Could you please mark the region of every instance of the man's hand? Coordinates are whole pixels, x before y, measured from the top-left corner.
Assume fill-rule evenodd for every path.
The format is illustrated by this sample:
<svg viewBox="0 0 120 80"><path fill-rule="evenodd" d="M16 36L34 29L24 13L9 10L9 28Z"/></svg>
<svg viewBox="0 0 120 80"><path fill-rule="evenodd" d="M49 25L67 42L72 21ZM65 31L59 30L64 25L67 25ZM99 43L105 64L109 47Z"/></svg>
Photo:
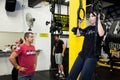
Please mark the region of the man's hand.
<svg viewBox="0 0 120 80"><path fill-rule="evenodd" d="M64 57L64 53L62 53L62 57Z"/></svg>
<svg viewBox="0 0 120 80"><path fill-rule="evenodd" d="M52 53L53 56L56 54Z"/></svg>
<svg viewBox="0 0 120 80"><path fill-rule="evenodd" d="M19 71L24 72L26 72L27 68L23 67L20 67Z"/></svg>

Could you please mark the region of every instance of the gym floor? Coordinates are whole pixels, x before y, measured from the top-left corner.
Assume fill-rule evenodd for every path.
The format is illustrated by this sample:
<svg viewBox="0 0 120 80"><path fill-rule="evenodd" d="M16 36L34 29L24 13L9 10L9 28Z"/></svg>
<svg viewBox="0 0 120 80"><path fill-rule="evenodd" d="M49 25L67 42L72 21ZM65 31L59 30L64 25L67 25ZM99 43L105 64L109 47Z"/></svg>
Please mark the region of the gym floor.
<svg viewBox="0 0 120 80"><path fill-rule="evenodd" d="M108 68L102 67L98 67L95 74L93 76L92 80L120 80L120 70L116 70L110 71L110 69ZM35 73L36 79L37 80L59 80L55 78L57 77L53 76L55 75L55 71L38 71ZM11 77L11 75L7 75L3 76L0 76L0 80L12 80Z"/></svg>

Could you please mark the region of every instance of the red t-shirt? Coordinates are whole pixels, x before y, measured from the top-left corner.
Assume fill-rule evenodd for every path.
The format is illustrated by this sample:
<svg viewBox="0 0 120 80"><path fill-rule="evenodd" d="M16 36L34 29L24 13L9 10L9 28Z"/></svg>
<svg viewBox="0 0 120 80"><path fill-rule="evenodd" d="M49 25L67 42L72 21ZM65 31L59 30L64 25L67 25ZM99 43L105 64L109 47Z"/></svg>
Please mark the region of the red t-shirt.
<svg viewBox="0 0 120 80"><path fill-rule="evenodd" d="M26 71L24 72L19 71L18 73L22 75L25 75L26 76L34 74L35 68L34 70L35 58L36 54L35 47L32 45L29 46L24 43L25 44L22 44L18 47L17 47L15 51L18 55L18 61L20 66L26 68Z"/></svg>

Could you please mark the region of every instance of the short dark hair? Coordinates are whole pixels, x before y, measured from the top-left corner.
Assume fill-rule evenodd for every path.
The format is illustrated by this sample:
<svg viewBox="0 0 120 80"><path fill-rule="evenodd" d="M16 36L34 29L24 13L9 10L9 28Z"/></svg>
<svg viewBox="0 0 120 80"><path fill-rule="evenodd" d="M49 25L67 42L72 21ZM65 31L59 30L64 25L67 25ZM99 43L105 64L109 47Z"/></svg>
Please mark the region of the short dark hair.
<svg viewBox="0 0 120 80"><path fill-rule="evenodd" d="M31 32L26 32L24 35L24 37L25 41L27 37L28 39L29 35L30 34L34 34Z"/></svg>
<svg viewBox="0 0 120 80"><path fill-rule="evenodd" d="M55 34L53 35L59 37L61 35L57 34Z"/></svg>
<svg viewBox="0 0 120 80"><path fill-rule="evenodd" d="M23 39L21 37L20 39L20 44L22 44L23 43Z"/></svg>

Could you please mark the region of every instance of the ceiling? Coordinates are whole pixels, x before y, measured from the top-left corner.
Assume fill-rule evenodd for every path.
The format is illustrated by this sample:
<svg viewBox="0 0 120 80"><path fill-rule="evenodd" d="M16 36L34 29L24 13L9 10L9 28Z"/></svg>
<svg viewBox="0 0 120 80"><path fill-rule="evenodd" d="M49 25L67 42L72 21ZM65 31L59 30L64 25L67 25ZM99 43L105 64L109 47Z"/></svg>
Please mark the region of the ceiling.
<svg viewBox="0 0 120 80"><path fill-rule="evenodd" d="M106 17L106 21L111 23L112 22L115 20L120 20L120 1L118 0L101 0L103 4L103 12L104 12ZM52 0L28 0L28 5L29 7L33 7L40 3L44 1L51 3L51 1L54 1ZM66 0L60 0L62 5L64 5L69 6L69 2L66 2ZM93 1L97 1L95 0L85 0L87 1L86 4L87 5L92 4ZM86 8L86 12L88 12L90 8L90 6ZM58 4L58 0L55 0L55 3Z"/></svg>
<svg viewBox="0 0 120 80"><path fill-rule="evenodd" d="M28 5L29 7L33 7L40 3L40 2L45 1L51 3L51 1L54 1L52 0L28 0ZM102 3L106 5L103 5L103 6L111 4L116 5L118 5L119 7L120 1L118 0L100 0L104 2ZM60 0L62 5L69 5L69 0L68 1L67 3L66 0ZM91 2L95 0L85 0L88 2L86 3L87 5L93 3ZM54 3L58 3L58 0L53 0L56 2Z"/></svg>
<svg viewBox="0 0 120 80"><path fill-rule="evenodd" d="M40 3L40 2L45 1L50 3L54 0L28 0L28 5L29 7L33 7ZM62 5L69 5L69 2L66 2L66 0L60 0ZM58 0L55 0L55 3L58 3Z"/></svg>

